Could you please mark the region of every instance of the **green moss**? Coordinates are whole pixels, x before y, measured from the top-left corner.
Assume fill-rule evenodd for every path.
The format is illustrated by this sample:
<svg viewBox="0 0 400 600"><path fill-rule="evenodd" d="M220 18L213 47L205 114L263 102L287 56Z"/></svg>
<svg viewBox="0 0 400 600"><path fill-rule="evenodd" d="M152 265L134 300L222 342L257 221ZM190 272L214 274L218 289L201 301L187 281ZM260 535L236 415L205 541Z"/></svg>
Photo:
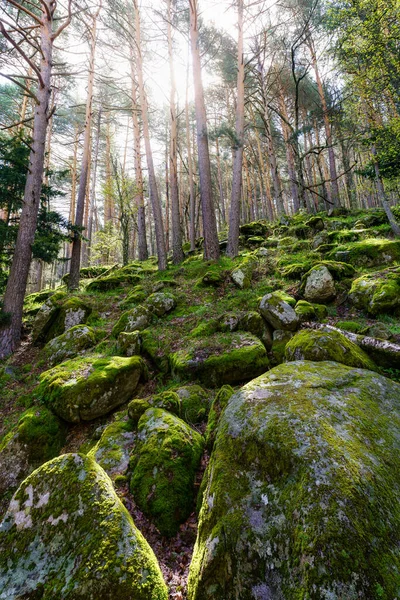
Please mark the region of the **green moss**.
<svg viewBox="0 0 400 600"><path fill-rule="evenodd" d="M217 427L222 413L231 397L235 393L232 387L228 385L223 385L218 391L213 401L211 406L205 434L206 447L211 451L214 444L217 431Z"/></svg>
<svg viewBox="0 0 400 600"><path fill-rule="evenodd" d="M216 319L208 319L207 321L199 323L194 329L190 332L189 337L194 338L203 338L211 335L217 332L219 328L219 321Z"/></svg>
<svg viewBox="0 0 400 600"><path fill-rule="evenodd" d="M223 282L224 281L224 277L222 273L215 272L209 271L204 274L200 281L202 285L207 286L215 287L219 287Z"/></svg>
<svg viewBox="0 0 400 600"><path fill-rule="evenodd" d="M397 544L400 534L400 508L397 498L400 487L400 472L398 468L400 386L371 372L354 369L332 362L297 362L281 365L245 386L231 398L222 416L205 483L198 533L189 575L188 596L189 600L236 599L240 589L240 598L274 598L319 600L323 598L365 598L376 600L384 593L388 599L397 597L400 578L400 565Z"/></svg>
<svg viewBox="0 0 400 600"><path fill-rule="evenodd" d="M125 475L128 469L131 449L134 444L136 438L136 434L133 430L133 423L126 418L122 418L112 423L105 428L100 439L92 449L88 452L88 456L94 459L106 472L109 476L113 479L119 475Z"/></svg>
<svg viewBox="0 0 400 600"><path fill-rule="evenodd" d="M13 590L12 597L52 600L70 597L79 600L97 599L108 600L115 598L122 600L167 600L168 592L155 557L151 549L115 493L111 481L93 459L77 454L67 454L48 462L29 476L15 494L0 531L0 590Z"/></svg>
<svg viewBox="0 0 400 600"><path fill-rule="evenodd" d="M175 296L169 293L165 292L158 292L150 295L145 302L145 306L153 313L158 317L161 317L170 312L176 307L176 300Z"/></svg>
<svg viewBox="0 0 400 600"><path fill-rule="evenodd" d="M169 370L168 349L163 342L152 330L147 329L141 332L142 346L142 352L147 355L162 373L167 373Z"/></svg>
<svg viewBox="0 0 400 600"><path fill-rule="evenodd" d="M140 509L153 520L162 535L171 536L175 535L181 523L185 521L193 509L194 487L195 474L200 462L203 446L203 438L179 418L166 411L156 408L151 408L141 417L138 427L138 437L140 441L136 447L132 462L133 471L131 481L131 490Z"/></svg>
<svg viewBox="0 0 400 600"><path fill-rule="evenodd" d="M328 330L304 330L297 333L288 343L285 350L285 356L288 361L302 360L323 361L329 360L353 367L368 369L373 371L377 370L377 367L364 351L339 332Z"/></svg>
<svg viewBox="0 0 400 600"><path fill-rule="evenodd" d="M140 379L146 378L147 373L146 366L141 358L137 356L129 358L115 356L106 358L100 358L96 356L89 356L82 358L69 360L48 371L42 373L36 395L41 399L57 414L67 421L74 423L84 420L90 420L107 413L114 408L127 401L134 391Z"/></svg>
<svg viewBox="0 0 400 600"><path fill-rule="evenodd" d="M336 327L345 331L346 331L358 334L362 332L365 328L361 323L353 321L338 321L335 325Z"/></svg>
<svg viewBox="0 0 400 600"><path fill-rule="evenodd" d="M131 357L129 356L139 355L141 351L141 340L139 331L126 332L122 331L118 336L118 351L125 356Z"/></svg>
<svg viewBox="0 0 400 600"><path fill-rule="evenodd" d="M351 300L356 307L364 310L373 315L384 313L395 314L400 312L400 268L388 270L363 276L355 280L352 285L349 295Z"/></svg>
<svg viewBox="0 0 400 600"><path fill-rule="evenodd" d="M227 334L217 334L201 340L195 340L184 349L170 354L169 359L172 372L174 376L184 379L198 379L208 386L212 386L249 380L256 375L267 370L269 363L265 348L260 340L250 334L240 333Z"/></svg>
<svg viewBox="0 0 400 600"><path fill-rule="evenodd" d="M141 417L151 406L147 399L135 398L129 402L128 407L128 413L129 417L134 424L137 424Z"/></svg>
<svg viewBox="0 0 400 600"><path fill-rule="evenodd" d="M169 390L167 390L156 395L152 397L152 405L170 412L178 416L182 415L181 414L181 402L180 398L176 392Z"/></svg>
<svg viewBox="0 0 400 600"><path fill-rule="evenodd" d="M246 237L259 236L265 237L270 234L270 229L265 221L255 221L240 226L240 234Z"/></svg>
<svg viewBox="0 0 400 600"><path fill-rule="evenodd" d="M140 306L124 312L112 329L112 336L117 337L122 331L127 332L140 331L147 328L151 322L153 317L149 309L144 306Z"/></svg>
<svg viewBox="0 0 400 600"><path fill-rule="evenodd" d="M353 265L357 265L361 266L366 265L383 265L396 261L400 261L400 241L375 238L371 238L337 247L327 257L334 260L343 260Z"/></svg>
<svg viewBox="0 0 400 600"><path fill-rule="evenodd" d="M191 384L193 385L181 386L173 389L180 400L180 417L189 424L197 424L206 421L209 409L209 394L199 385Z"/></svg>
<svg viewBox="0 0 400 600"><path fill-rule="evenodd" d="M51 366L67 359L72 358L83 352L85 350L95 345L98 340L93 329L86 325L77 325L72 327L63 334L54 338L47 343L43 351L43 355L49 362Z"/></svg>

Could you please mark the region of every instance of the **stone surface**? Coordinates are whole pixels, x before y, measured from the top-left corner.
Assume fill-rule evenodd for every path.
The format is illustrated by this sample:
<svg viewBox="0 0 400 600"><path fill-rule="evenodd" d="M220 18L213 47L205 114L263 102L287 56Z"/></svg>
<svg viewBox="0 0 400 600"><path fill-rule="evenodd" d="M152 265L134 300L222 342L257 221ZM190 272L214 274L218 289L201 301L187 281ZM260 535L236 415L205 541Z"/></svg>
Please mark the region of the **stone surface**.
<svg viewBox="0 0 400 600"><path fill-rule="evenodd" d="M227 333L225 334L216 334L197 340L192 340L181 350L170 354L169 361L173 375L182 379L197 379L207 386L218 386L225 383L232 384L251 379L255 376L267 370L269 363L265 348L261 341L250 333Z"/></svg>
<svg viewBox="0 0 400 600"><path fill-rule="evenodd" d="M176 416L162 409L156 408L150 408L143 415L138 424L138 442L135 447L132 459L133 472L130 485L135 501L143 512L150 517L163 535L170 536L175 535L181 523L185 521L193 509L194 484L195 474L200 462L204 441L201 435Z"/></svg>
<svg viewBox="0 0 400 600"><path fill-rule="evenodd" d="M63 334L74 326L85 323L93 310L77 297L66 297L64 293L57 293L50 297L44 304L38 312L35 319L33 327L32 337L34 344L47 342L56 337Z"/></svg>
<svg viewBox="0 0 400 600"><path fill-rule="evenodd" d="M364 275L353 282L349 295L350 300L357 308L362 309L373 315L381 313L400 313L400 268L394 269L376 273Z"/></svg>
<svg viewBox="0 0 400 600"><path fill-rule="evenodd" d="M110 479L93 459L77 454L66 454L46 463L27 478L15 494L0 528L0 600L63 600L67 598L79 600L167 600L168 594L159 566L153 552L115 493Z"/></svg>
<svg viewBox="0 0 400 600"><path fill-rule="evenodd" d="M305 299L310 302L321 303L323 304L332 301L336 296L336 289L333 277L327 267L323 265L314 267L304 276L305 280L304 295Z"/></svg>
<svg viewBox="0 0 400 600"><path fill-rule="evenodd" d="M93 329L86 325L76 325L61 335L54 338L47 343L43 351L44 355L48 360L50 365L55 365L67 359L72 358L82 353L89 348L93 347L96 343L96 337Z"/></svg>
<svg viewBox="0 0 400 600"><path fill-rule="evenodd" d="M247 257L241 262L240 266L234 269L231 273L231 278L234 284L241 289L245 289L250 287L252 278L253 272L257 265L257 259L252 255Z"/></svg>
<svg viewBox="0 0 400 600"><path fill-rule="evenodd" d="M112 479L119 475L126 475L128 469L131 450L136 438L136 433L133 428L133 423L126 418L121 418L106 427L103 431L99 440L93 448L89 451L88 456L94 459Z"/></svg>
<svg viewBox="0 0 400 600"><path fill-rule="evenodd" d="M145 306L140 305L132 309L124 312L112 329L112 337L118 337L121 332L127 332L140 331L146 329L150 325L153 318L153 313Z"/></svg>
<svg viewBox="0 0 400 600"><path fill-rule="evenodd" d="M193 385L182 386L174 389L174 392L178 395L181 404L180 409L180 415L183 420L190 424L197 424L206 421L209 410L209 394L199 385L191 384Z"/></svg>
<svg viewBox="0 0 400 600"><path fill-rule="evenodd" d="M272 346L272 329L270 325L264 320L258 312L254 311L250 311L241 316L238 325L238 329L248 332L258 337L263 343L266 349L270 350Z"/></svg>
<svg viewBox="0 0 400 600"><path fill-rule="evenodd" d="M132 395L141 379L146 377L147 371L143 361L138 355L130 358L120 357L112 357L100 358L96 356L87 356L67 361L41 374L38 395L54 412L68 422L77 423L81 420L91 420L108 413L114 408L126 402Z"/></svg>
<svg viewBox="0 0 400 600"><path fill-rule="evenodd" d="M0 501L3 494L14 492L16 488L26 476L30 474L33 470L59 453L66 440L66 425L46 408L42 406L29 408L23 413L18 422L3 438L0 442Z"/></svg>
<svg viewBox="0 0 400 600"><path fill-rule="evenodd" d="M121 332L118 336L118 351L122 353L125 356L131 357L132 356L141 354L141 340L139 331L133 331L131 332Z"/></svg>
<svg viewBox="0 0 400 600"><path fill-rule="evenodd" d="M280 329L294 331L299 327L300 321L295 311L282 297L279 292L274 292L264 296L261 301L259 309L262 316L274 329Z"/></svg>
<svg viewBox="0 0 400 600"><path fill-rule="evenodd" d="M398 547L400 536L400 471L398 467L400 414L400 385L373 372L351 368L332 362L305 362L283 364L248 384L231 397L222 415L212 456L206 473L198 534L190 570L188 596L189 600L231 600L360 599L397 598L400 581L400 565Z"/></svg>
<svg viewBox="0 0 400 600"><path fill-rule="evenodd" d="M338 331L328 330L315 330L309 329L298 332L287 344L285 350L285 356L288 361L306 360L313 361L335 361L349 366L373 370L378 370L374 363L362 349Z"/></svg>
<svg viewBox="0 0 400 600"><path fill-rule="evenodd" d="M148 309L158 317L161 317L170 312L176 307L176 298L172 294L165 292L158 292L150 295L146 301L145 304Z"/></svg>

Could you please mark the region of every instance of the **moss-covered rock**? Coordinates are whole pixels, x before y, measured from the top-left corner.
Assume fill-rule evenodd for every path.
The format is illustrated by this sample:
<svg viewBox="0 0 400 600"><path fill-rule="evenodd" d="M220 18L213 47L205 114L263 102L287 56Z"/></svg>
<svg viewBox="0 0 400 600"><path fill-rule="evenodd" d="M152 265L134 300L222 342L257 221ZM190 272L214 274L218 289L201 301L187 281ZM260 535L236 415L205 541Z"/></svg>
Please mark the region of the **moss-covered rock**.
<svg viewBox="0 0 400 600"><path fill-rule="evenodd" d="M274 366L281 364L285 359L285 351L286 345L290 339L292 339L294 332L285 330L275 330L273 333L273 342L271 350L271 354L272 356L271 361L271 365Z"/></svg>
<svg viewBox="0 0 400 600"><path fill-rule="evenodd" d="M400 506L397 500L400 489L400 472L398 468L400 413L400 385L369 371L354 369L332 362L296 362L281 365L245 386L230 399L221 419L205 485L197 538L189 575L188 596L190 600L282 599L289 600L351 599L360 598L372 600L397 598L400 580L398 541L400 537Z"/></svg>
<svg viewBox="0 0 400 600"><path fill-rule="evenodd" d="M133 289L124 300L120 304L121 309L127 309L133 306L140 304L144 302L148 296L142 285L136 285Z"/></svg>
<svg viewBox="0 0 400 600"><path fill-rule="evenodd" d="M309 227L316 231L321 231L324 229L325 225L323 218L319 216L315 216L308 219L305 223L305 225Z"/></svg>
<svg viewBox="0 0 400 600"><path fill-rule="evenodd" d="M239 325L240 318L240 314L238 312L228 311L223 314L217 319L217 324L218 322L217 329L218 331L227 332L232 332L237 330ZM210 331L209 334L214 333Z"/></svg>
<svg viewBox="0 0 400 600"><path fill-rule="evenodd" d="M250 311L242 315L239 321L238 325L238 329L241 330L246 331L258 337L262 342L267 350L270 350L272 346L272 329L269 325L261 316L258 312L254 311Z"/></svg>
<svg viewBox="0 0 400 600"><path fill-rule="evenodd" d="M89 451L88 456L93 458L104 470L112 479L120 475L124 475L127 473L130 459L130 453L136 438L136 433L133 428L135 425L126 418L121 418L107 426L103 431L100 439L93 448Z"/></svg>
<svg viewBox="0 0 400 600"><path fill-rule="evenodd" d="M146 329L141 332L142 348L143 354L147 355L162 373L167 373L169 369L168 349L163 342L151 329Z"/></svg>
<svg viewBox="0 0 400 600"><path fill-rule="evenodd" d="M304 330L299 332L287 343L285 351L285 356L288 361L306 360L313 361L334 361L348 366L372 370L377 370L377 367L364 351L338 331L328 330Z"/></svg>
<svg viewBox="0 0 400 600"><path fill-rule="evenodd" d="M180 417L189 424L197 424L206 421L209 409L209 395L201 386L194 384L183 386L174 389L174 391L178 396L180 400Z"/></svg>
<svg viewBox="0 0 400 600"><path fill-rule="evenodd" d="M181 413L181 402L180 398L176 392L171 390L166 390L153 396L150 401L151 405L157 408L160 408L170 412L180 417Z"/></svg>
<svg viewBox="0 0 400 600"><path fill-rule="evenodd" d="M45 342L47 337L48 332L57 316L61 305L66 298L66 294L63 292L58 292L58 293L51 295L43 304L36 313L35 319L33 323L32 336L32 340L34 344Z"/></svg>
<svg viewBox="0 0 400 600"><path fill-rule="evenodd" d="M388 270L376 273L364 275L353 282L349 295L351 301L357 308L362 309L373 315L381 313L389 313L394 314L400 312L400 268L392 270Z"/></svg>
<svg viewBox="0 0 400 600"><path fill-rule="evenodd" d="M240 226L240 234L246 237L258 236L262 236L265 238L270 232L268 225L262 221L254 221L256 222L251 222Z"/></svg>
<svg viewBox="0 0 400 600"><path fill-rule="evenodd" d="M308 273L303 276L302 289L304 289L304 296L307 301L323 304L332 301L336 296L336 288L334 280L328 268L324 265L320 265L312 268Z"/></svg>
<svg viewBox="0 0 400 600"><path fill-rule="evenodd" d="M241 289L245 289L250 287L253 274L254 270L258 263L256 256L250 255L243 259L240 265L231 272L231 278L234 284Z"/></svg>
<svg viewBox="0 0 400 600"><path fill-rule="evenodd" d="M115 493L110 479L93 459L77 454L67 454L50 461L38 469L25 480L14 496L0 528L0 597L15 600L22 598L29 600L62 600L68 598L76 600L132 600L167 600L168 594L158 563L150 547Z"/></svg>
<svg viewBox="0 0 400 600"><path fill-rule="evenodd" d="M24 412L17 424L3 438L0 442L0 499L3 494L13 492L23 479L39 466L57 455L65 443L66 437L66 427L65 423L43 406L31 408Z"/></svg>
<svg viewBox="0 0 400 600"><path fill-rule="evenodd" d="M127 332L140 331L146 329L150 325L153 318L153 313L146 307L140 305L132 309L124 312L112 329L112 337L118 337L121 332Z"/></svg>
<svg viewBox="0 0 400 600"><path fill-rule="evenodd" d="M92 312L91 308L78 298L74 297L66 298L65 293L57 293L50 297L41 308L38 312L34 321L32 337L34 343L45 343L56 337L61 335L76 325L85 324Z"/></svg>
<svg viewBox="0 0 400 600"><path fill-rule="evenodd" d="M396 240L390 240L382 238L371 238L361 241L352 243L337 247L328 254L328 258L339 261L347 262L353 265L360 266L373 266L389 264L395 261L400 261L400 241Z"/></svg>
<svg viewBox="0 0 400 600"><path fill-rule="evenodd" d="M299 318L301 322L310 321L316 319L316 313L313 304L303 300L299 300L295 307L295 311Z"/></svg>
<svg viewBox="0 0 400 600"><path fill-rule="evenodd" d="M90 292L103 292L116 289L128 284L139 284L142 279L143 271L139 269L136 265L127 265L126 267L113 271L110 275L96 279L88 284L86 290Z"/></svg>
<svg viewBox="0 0 400 600"><path fill-rule="evenodd" d="M132 395L141 379L145 378L147 373L146 367L142 359L137 356L127 358L118 356L102 358L95 356L86 356L86 357L69 360L41 374L37 394L54 412L68 422L76 423L82 420L91 420L108 413L114 408L126 402Z"/></svg>
<svg viewBox="0 0 400 600"><path fill-rule="evenodd" d="M280 329L294 331L299 327L300 322L298 317L295 312L294 308L283 299L281 292L277 291L266 295L261 300L259 309L262 316L274 329Z"/></svg>
<svg viewBox="0 0 400 600"><path fill-rule="evenodd" d="M141 339L139 331L125 332L123 331L118 335L118 339L117 343L118 351L125 356L132 357L130 356L139 355L141 351Z"/></svg>
<svg viewBox="0 0 400 600"><path fill-rule="evenodd" d="M94 330L90 327L86 325L76 325L61 335L54 338L47 343L43 351L44 355L51 365L57 364L67 359L74 357L95 345L97 340Z"/></svg>
<svg viewBox="0 0 400 600"><path fill-rule="evenodd" d="M135 398L129 402L128 407L128 415L131 420L134 424L137 424L141 417L151 406L150 402L146 399L139 398Z"/></svg>
<svg viewBox="0 0 400 600"><path fill-rule="evenodd" d="M226 383L230 384L248 380L268 369L269 362L264 345L258 338L248 333L216 334L200 340L193 340L183 349L169 355L170 364L173 375L182 379L197 379L209 386L218 386Z"/></svg>
<svg viewBox="0 0 400 600"><path fill-rule="evenodd" d="M51 289L46 289L41 291L30 294L25 297L23 307L24 315L29 316L36 315L44 303L52 296L57 292Z"/></svg>
<svg viewBox="0 0 400 600"><path fill-rule="evenodd" d="M149 296L145 303L146 307L159 318L170 312L176 307L176 298L172 294L165 292L157 292L159 293L154 293Z"/></svg>
<svg viewBox="0 0 400 600"><path fill-rule="evenodd" d="M205 434L206 447L211 451L215 440L218 424L222 413L231 397L235 393L232 387L228 385L223 385L218 391L211 405L207 426Z"/></svg>
<svg viewBox="0 0 400 600"><path fill-rule="evenodd" d="M222 273L213 271L209 271L205 273L205 274L201 279L201 283L205 286L218 287L223 283L224 279L224 277Z"/></svg>
<svg viewBox="0 0 400 600"><path fill-rule="evenodd" d="M362 332L365 328L361 323L354 321L338 321L334 326L345 331L358 334Z"/></svg>
<svg viewBox="0 0 400 600"><path fill-rule="evenodd" d="M157 408L149 408L141 418L138 425L138 443L135 448L132 463L133 470L130 487L136 502L141 510L150 517L163 535L172 536L176 534L180 524L186 520L193 508L194 484L195 474L200 462L204 441L202 437L179 418L164 410Z"/></svg>

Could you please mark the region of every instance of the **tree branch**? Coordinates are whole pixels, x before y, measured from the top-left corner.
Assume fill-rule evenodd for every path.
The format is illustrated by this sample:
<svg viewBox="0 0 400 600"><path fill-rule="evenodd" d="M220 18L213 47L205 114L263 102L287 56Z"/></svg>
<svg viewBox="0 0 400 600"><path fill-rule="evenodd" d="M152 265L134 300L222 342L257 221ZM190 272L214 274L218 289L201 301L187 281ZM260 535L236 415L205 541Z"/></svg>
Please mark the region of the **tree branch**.
<svg viewBox="0 0 400 600"><path fill-rule="evenodd" d="M23 58L31 67L38 77L39 81L41 87L44 87L44 83L40 71L37 67L33 62L22 49L12 38L7 32L2 21L0 19L0 30L4 36L11 44Z"/></svg>

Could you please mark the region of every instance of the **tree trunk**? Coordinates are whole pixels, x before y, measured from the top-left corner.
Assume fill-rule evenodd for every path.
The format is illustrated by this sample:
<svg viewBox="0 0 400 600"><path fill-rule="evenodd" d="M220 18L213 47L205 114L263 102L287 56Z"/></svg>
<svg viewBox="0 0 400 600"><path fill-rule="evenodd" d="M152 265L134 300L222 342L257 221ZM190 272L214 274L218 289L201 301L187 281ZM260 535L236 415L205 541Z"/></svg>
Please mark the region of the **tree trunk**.
<svg viewBox="0 0 400 600"><path fill-rule="evenodd" d="M229 218L229 225L227 253L232 258L237 256L239 251L240 204L241 200L242 188L243 149L244 141L244 93L245 95L244 82L245 76L243 46L243 0L238 0L238 32L237 79L236 118L236 123L235 127L236 137L234 152L232 185L231 200Z"/></svg>
<svg viewBox="0 0 400 600"><path fill-rule="evenodd" d="M21 335L23 304L29 273L33 243L36 229L42 184L46 138L50 105L52 56L53 44L52 32L53 16L52 3L48 0L44 0L41 8L40 41L41 54L40 65L40 79L36 95L38 100L34 112L33 135L24 195L24 199L12 263L3 302L2 312L9 316L9 322L0 329L0 358L4 358L13 352L19 343Z"/></svg>
<svg viewBox="0 0 400 600"><path fill-rule="evenodd" d="M176 101L176 89L173 57L172 30L173 11L176 8L171 6L172 0L167 0L167 26L168 48L170 75L170 153L169 158L170 170L169 174L172 226L172 259L174 264L178 264L184 260L184 254L182 248L182 232L179 205L178 170L177 165L177 124Z"/></svg>
<svg viewBox="0 0 400 600"><path fill-rule="evenodd" d="M147 99L144 86L142 60L141 40L140 19L139 9L137 0L133 0L135 11L135 57L136 61L141 112L142 116L143 132L148 170L149 190L155 228L158 262L158 266L159 270L165 270L167 267L167 257L165 245L164 231L161 207L156 178L151 147L148 118L148 110Z"/></svg>
<svg viewBox="0 0 400 600"><path fill-rule="evenodd" d="M276 156L273 141L269 109L266 107L264 118L265 131L267 143L267 148L274 193L274 202L278 216L282 216L285 212L282 197L282 193Z"/></svg>
<svg viewBox="0 0 400 600"><path fill-rule="evenodd" d="M212 186L208 139L208 132L202 80L199 41L197 0L189 0L190 14L190 33L192 56L194 88L195 90L195 105L197 132L198 158L200 182L200 192L202 212L204 243L204 258L207 260L218 260L220 255L215 212L212 195Z"/></svg>
<svg viewBox="0 0 400 600"><path fill-rule="evenodd" d="M91 49L89 62L88 85L86 105L85 124L84 140L81 171L80 175L75 218L75 226L81 228L83 224L83 220L87 190L88 175L91 156L91 134L92 112L93 92L95 71L94 73L97 35L97 19L101 8L101 4L93 17L92 27L90 31L91 45ZM68 290L79 289L82 237L81 232L76 232L73 239L70 268L70 275L68 281Z"/></svg>
<svg viewBox="0 0 400 600"><path fill-rule="evenodd" d="M195 251L196 225L196 196L193 169L190 128L188 94L189 82L188 71L187 74L186 94L185 105L186 136L186 142L188 158L188 167L189 189L189 205L190 227L189 236L191 248L191 251ZM189 70L189 63L188 68Z"/></svg>
<svg viewBox="0 0 400 600"><path fill-rule="evenodd" d="M381 177L378 163L377 158L377 153L375 145L371 145L371 152L373 156L374 162L374 167L376 179L376 185L379 199L385 212L393 232L395 236L400 237L400 227L396 221L387 199L383 183L382 177Z"/></svg>
<svg viewBox="0 0 400 600"><path fill-rule="evenodd" d="M96 191L97 169L99 152L100 138L100 129L101 123L102 107L100 106L99 108L97 120L96 143L95 147L92 180L91 192L90 205L89 220L88 225L88 232L87 236L89 240L87 250L87 258L88 264L90 264L91 246L93 235L93 224L96 200Z"/></svg>

